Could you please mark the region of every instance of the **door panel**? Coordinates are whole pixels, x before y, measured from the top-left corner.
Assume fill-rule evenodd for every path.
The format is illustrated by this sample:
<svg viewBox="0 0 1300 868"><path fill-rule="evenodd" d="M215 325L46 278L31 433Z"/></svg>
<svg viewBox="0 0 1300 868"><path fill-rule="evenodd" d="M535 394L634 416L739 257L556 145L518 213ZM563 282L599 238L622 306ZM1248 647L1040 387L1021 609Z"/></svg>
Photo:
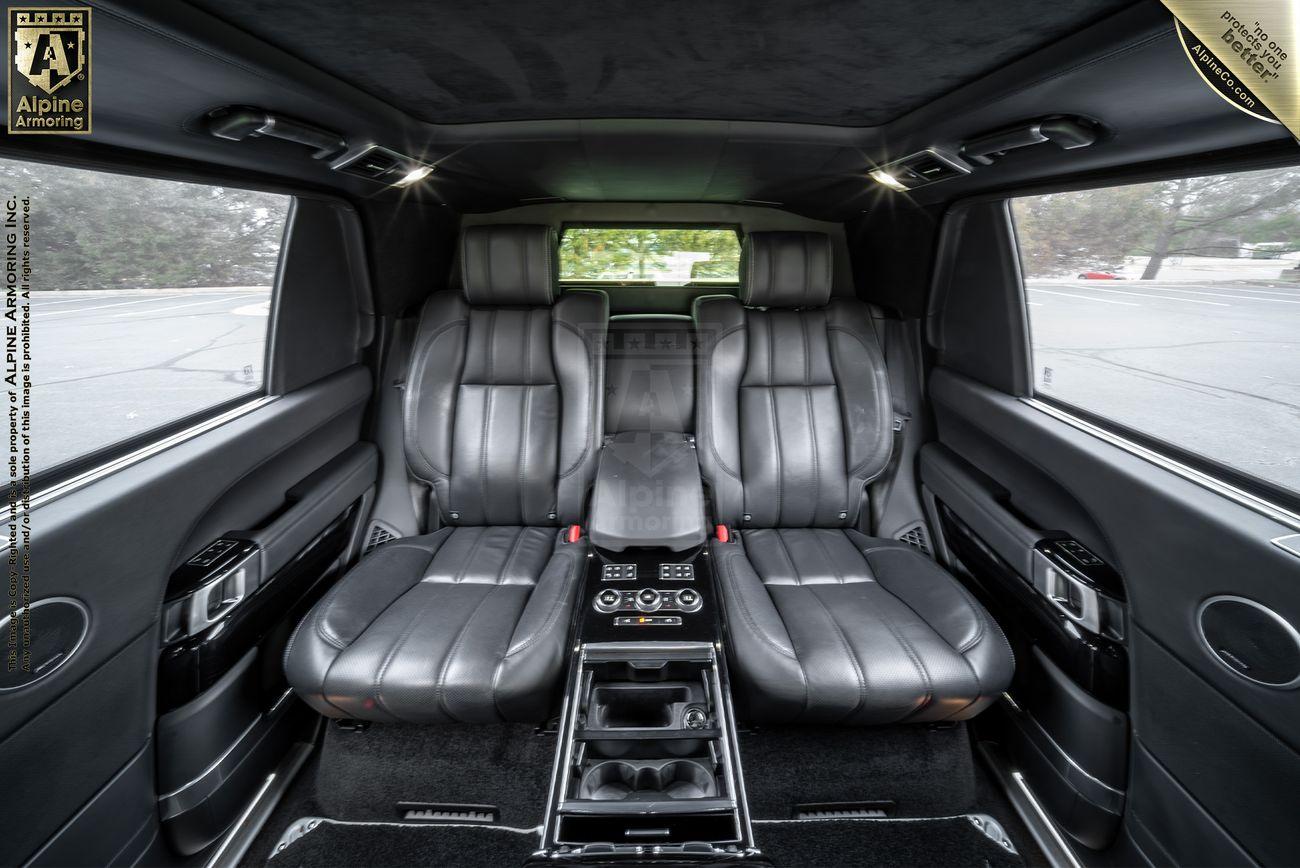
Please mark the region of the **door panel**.
<svg viewBox="0 0 1300 868"><path fill-rule="evenodd" d="M32 599L63 595L80 600L90 610L90 630L72 658L50 676L4 696L0 709L0 762L22 787L22 798L12 800L0 862L11 864L29 859L70 817L91 806L68 824L41 860L58 863L60 853L75 853L82 863L133 862L158 834L158 811L153 750L162 601L172 570L209 542L235 530L264 543L268 577L293 557L293 547L325 531L374 480L377 467L372 447L358 447L372 379L368 369L355 365L294 392L256 403L251 411L32 508ZM91 798L120 774L111 796L117 815L106 824ZM138 792L142 780L149 781L148 793Z"/></svg>
<svg viewBox="0 0 1300 868"><path fill-rule="evenodd" d="M968 527L987 534L986 543L1019 571L1025 569L1024 531L1069 534L1105 559L1123 576L1128 606L1127 642L1132 680L1133 751L1125 825L1150 860L1203 864L1207 853L1219 854L1212 862L1239 863L1242 850L1260 862L1291 864L1300 852L1300 828L1294 822L1294 794L1300 786L1300 691L1268 688L1235 675L1211 654L1199 635L1197 609L1206 598L1226 594L1257 600L1293 624L1300 624L1300 561L1269 541L1296 531L1276 514L1265 514L1024 401L941 367L929 382L939 441L922 460L923 480L933 496ZM986 475L986 483L951 473L953 455Z"/></svg>

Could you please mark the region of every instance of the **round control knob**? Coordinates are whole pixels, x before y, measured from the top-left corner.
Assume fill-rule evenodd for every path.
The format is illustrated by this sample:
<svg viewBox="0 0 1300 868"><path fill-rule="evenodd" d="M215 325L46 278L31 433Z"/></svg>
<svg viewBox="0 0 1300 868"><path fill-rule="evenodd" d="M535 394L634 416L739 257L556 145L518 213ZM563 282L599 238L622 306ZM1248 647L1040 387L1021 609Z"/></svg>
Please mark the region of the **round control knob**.
<svg viewBox="0 0 1300 868"><path fill-rule="evenodd" d="M621 595L616 589L608 588L603 590L596 596L595 605L597 610L606 613L614 612L618 607L621 601Z"/></svg>
<svg viewBox="0 0 1300 868"><path fill-rule="evenodd" d="M698 592L689 588L679 590L676 596L677 605L684 611L691 612L697 611L702 604L701 596Z"/></svg>
<svg viewBox="0 0 1300 868"><path fill-rule="evenodd" d="M651 612L657 610L661 604L661 597L659 592L652 588L646 588L639 591L636 597L637 608L644 612Z"/></svg>
<svg viewBox="0 0 1300 868"><path fill-rule="evenodd" d="M684 725L687 729L695 730L704 729L708 722L706 712L701 708L692 706L688 708L684 715L683 721Z"/></svg>

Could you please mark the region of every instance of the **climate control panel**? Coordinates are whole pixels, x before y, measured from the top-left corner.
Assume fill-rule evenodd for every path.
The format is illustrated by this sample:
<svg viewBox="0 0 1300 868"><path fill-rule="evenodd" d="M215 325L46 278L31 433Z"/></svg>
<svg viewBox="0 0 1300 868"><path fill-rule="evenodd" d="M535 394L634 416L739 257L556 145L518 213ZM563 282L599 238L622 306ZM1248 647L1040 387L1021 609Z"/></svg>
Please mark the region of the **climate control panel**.
<svg viewBox="0 0 1300 868"><path fill-rule="evenodd" d="M595 610L604 614L631 612L647 613L666 612L694 613L702 609L703 601L701 594L692 588L668 589L660 589L648 587L633 591L607 587L599 591L595 596L593 603Z"/></svg>

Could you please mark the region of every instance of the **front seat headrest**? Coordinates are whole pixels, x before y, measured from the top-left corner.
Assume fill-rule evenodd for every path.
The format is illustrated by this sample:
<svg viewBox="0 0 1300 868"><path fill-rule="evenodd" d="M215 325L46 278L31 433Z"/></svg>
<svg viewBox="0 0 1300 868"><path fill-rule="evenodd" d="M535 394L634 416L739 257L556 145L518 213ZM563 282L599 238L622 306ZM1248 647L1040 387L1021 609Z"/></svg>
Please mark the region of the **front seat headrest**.
<svg viewBox="0 0 1300 868"><path fill-rule="evenodd" d="M508 305L544 306L554 302L558 278L558 242L553 228L548 225L482 225L466 228L462 233L461 266L462 289L467 302L473 306Z"/></svg>
<svg viewBox="0 0 1300 868"><path fill-rule="evenodd" d="M824 233L793 231L762 231L748 233L744 239L740 263L741 281L740 300L744 306L793 308L820 307L828 303L832 289L833 262L830 236Z"/></svg>

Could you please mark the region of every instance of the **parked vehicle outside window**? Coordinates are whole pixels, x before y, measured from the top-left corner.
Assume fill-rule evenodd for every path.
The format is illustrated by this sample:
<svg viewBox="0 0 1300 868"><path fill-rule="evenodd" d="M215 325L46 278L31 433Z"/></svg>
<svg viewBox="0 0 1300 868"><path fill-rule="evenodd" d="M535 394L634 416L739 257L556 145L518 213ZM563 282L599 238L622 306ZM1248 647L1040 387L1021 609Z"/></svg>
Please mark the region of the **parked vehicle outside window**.
<svg viewBox="0 0 1300 868"><path fill-rule="evenodd" d="M1036 394L1075 407L1294 492L1300 492L1300 244L1300 168L1283 168L1024 197L1012 200L1030 319Z"/></svg>

